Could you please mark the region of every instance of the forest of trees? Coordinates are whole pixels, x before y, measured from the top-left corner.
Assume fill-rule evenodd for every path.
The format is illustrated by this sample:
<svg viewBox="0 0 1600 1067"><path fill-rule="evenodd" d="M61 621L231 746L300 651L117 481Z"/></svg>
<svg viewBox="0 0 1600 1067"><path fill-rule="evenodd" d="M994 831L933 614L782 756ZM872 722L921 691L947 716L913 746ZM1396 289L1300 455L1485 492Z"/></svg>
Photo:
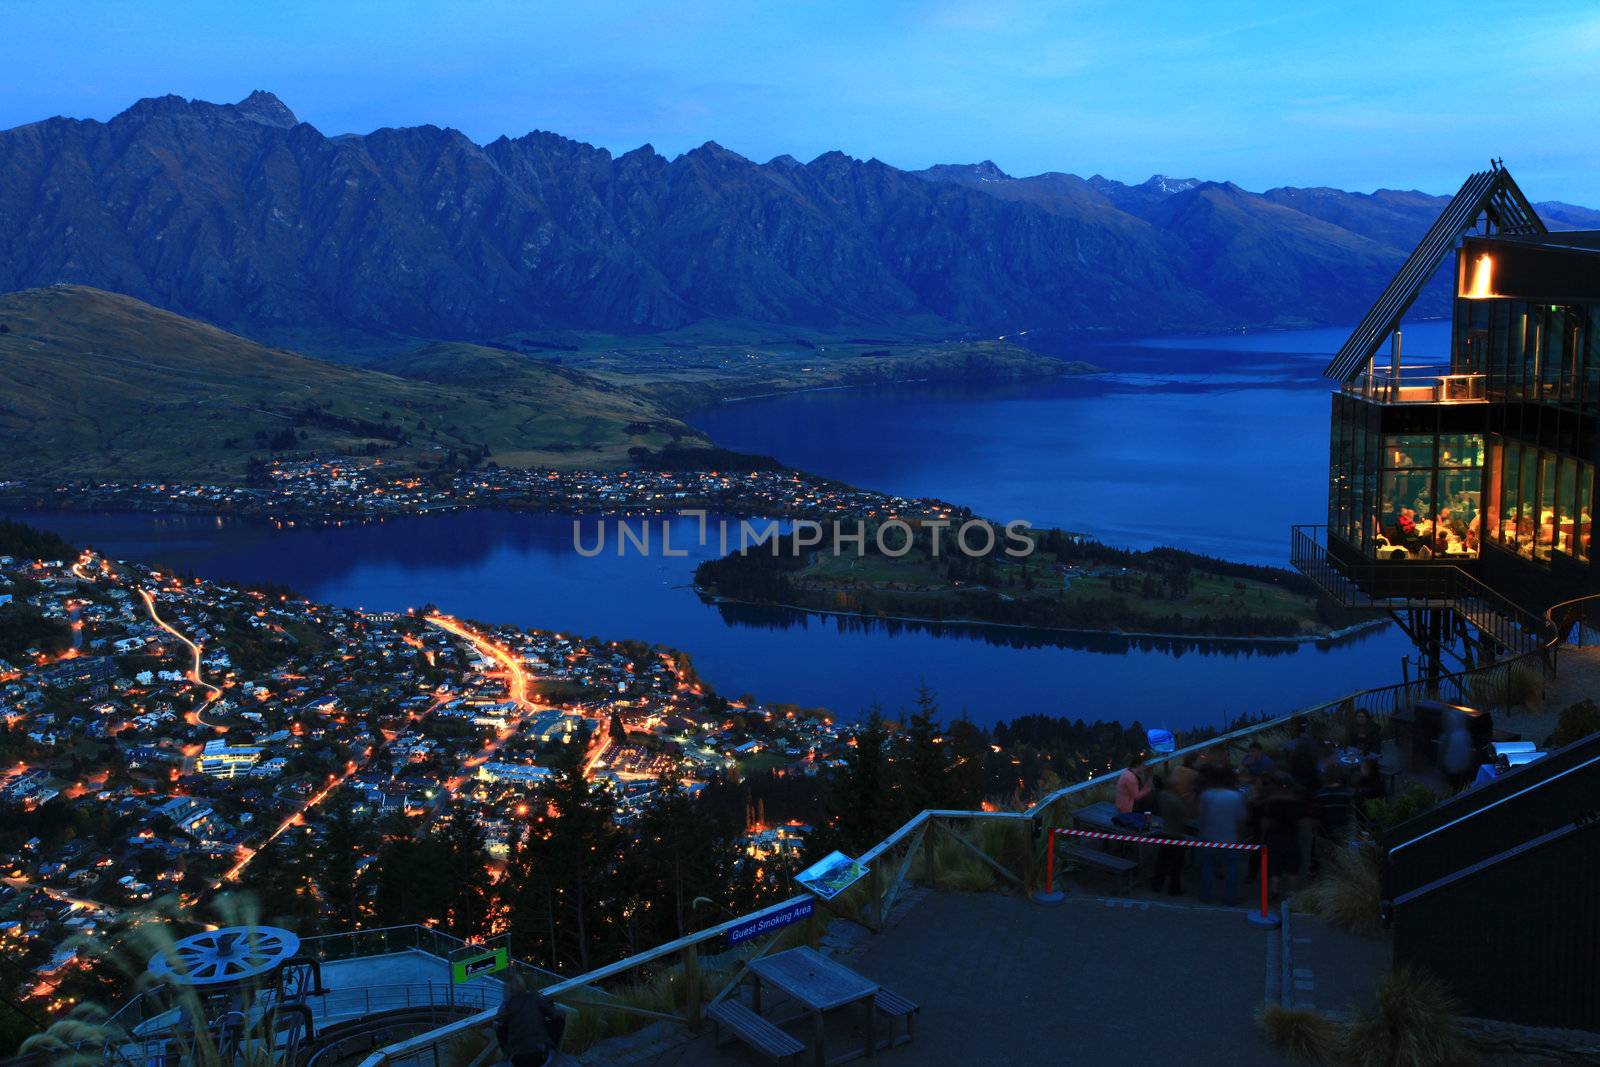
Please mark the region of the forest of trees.
<svg viewBox="0 0 1600 1067"><path fill-rule="evenodd" d="M696 585L704 592L736 600L893 618L975 620L1046 629L1106 630L1221 637L1288 637L1302 633L1301 618L1268 610L1184 613L1169 605L1191 593L1196 574L1238 582L1242 598L1245 581L1271 583L1299 596L1318 597L1317 587L1301 574L1280 568L1230 562L1171 548L1136 551L1119 549L1052 529L1032 531L1036 546L1027 565L1005 555L1006 541L998 535L986 554L968 555L959 550L949 529L937 533L919 532L913 551L905 557L907 583L862 584L851 589L808 581L803 573L819 550L796 545L794 532L783 539L776 552L758 549L705 561L696 569ZM1067 596L1055 571L1058 566L1126 568L1129 573L1112 578L1107 594ZM1357 617L1319 598L1316 618L1331 629L1350 624ZM886 563L870 533L866 540L866 559ZM948 585L935 594L923 586L933 575ZM932 536L940 538L937 559L931 553ZM831 533L824 532L822 545L834 544ZM845 552L858 551L846 540Z"/></svg>

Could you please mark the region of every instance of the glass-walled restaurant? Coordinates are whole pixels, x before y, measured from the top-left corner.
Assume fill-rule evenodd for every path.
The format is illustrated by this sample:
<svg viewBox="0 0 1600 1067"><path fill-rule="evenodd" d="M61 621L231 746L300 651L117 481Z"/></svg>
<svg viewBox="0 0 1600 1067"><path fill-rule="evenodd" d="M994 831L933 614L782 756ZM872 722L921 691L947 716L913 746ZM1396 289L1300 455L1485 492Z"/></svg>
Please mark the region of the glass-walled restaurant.
<svg viewBox="0 0 1600 1067"><path fill-rule="evenodd" d="M1475 559L1479 554L1483 532L1482 495L1486 436L1480 432L1419 432L1414 425L1405 432L1386 433L1382 421L1383 406L1336 395L1331 446L1330 531L1366 556L1383 560Z"/></svg>
<svg viewBox="0 0 1600 1067"><path fill-rule="evenodd" d="M1543 303L1500 295L1494 275L1498 259L1470 240L1462 251L1451 366L1438 377L1452 388L1375 391L1368 380L1335 395L1330 440L1329 530L1347 549L1373 560L1456 562L1477 559L1487 543L1530 561L1591 561L1597 418L1600 413L1600 303Z"/></svg>

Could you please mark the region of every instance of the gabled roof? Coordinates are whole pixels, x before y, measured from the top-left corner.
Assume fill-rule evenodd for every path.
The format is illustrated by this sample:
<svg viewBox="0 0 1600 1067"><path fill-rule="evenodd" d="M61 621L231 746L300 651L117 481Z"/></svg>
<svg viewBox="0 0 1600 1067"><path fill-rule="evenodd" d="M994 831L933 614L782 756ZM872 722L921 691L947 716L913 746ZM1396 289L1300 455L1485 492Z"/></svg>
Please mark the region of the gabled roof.
<svg viewBox="0 0 1600 1067"><path fill-rule="evenodd" d="M1491 169L1469 177L1404 263L1370 310L1324 371L1326 377L1348 383L1365 368L1387 336L1391 335L1443 258L1484 215L1489 233L1543 235L1547 229L1500 161L1491 161Z"/></svg>

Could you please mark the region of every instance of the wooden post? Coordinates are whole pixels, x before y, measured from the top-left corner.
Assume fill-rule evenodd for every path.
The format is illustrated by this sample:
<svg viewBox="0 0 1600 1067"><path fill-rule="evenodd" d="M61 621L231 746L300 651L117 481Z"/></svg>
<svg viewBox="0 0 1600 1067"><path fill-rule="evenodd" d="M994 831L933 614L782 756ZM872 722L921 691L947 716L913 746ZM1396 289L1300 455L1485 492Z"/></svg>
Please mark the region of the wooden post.
<svg viewBox="0 0 1600 1067"><path fill-rule="evenodd" d="M1034 838L1032 824L1018 824L1022 826L1023 842L1023 891L1025 895L1029 891L1028 887L1033 885L1038 872L1038 858L1037 843ZM1050 831L1046 830L1044 834L1048 837Z"/></svg>
<svg viewBox="0 0 1600 1067"><path fill-rule="evenodd" d="M874 926L880 930L883 926L884 922L882 864L883 856L879 856L878 860L873 863L868 873L869 884L868 885L870 912L874 919Z"/></svg>
<svg viewBox="0 0 1600 1067"><path fill-rule="evenodd" d="M698 942L692 942L682 950L681 963L683 970L686 1002L685 1013L691 1031L698 1031L702 1024L702 977L698 962Z"/></svg>

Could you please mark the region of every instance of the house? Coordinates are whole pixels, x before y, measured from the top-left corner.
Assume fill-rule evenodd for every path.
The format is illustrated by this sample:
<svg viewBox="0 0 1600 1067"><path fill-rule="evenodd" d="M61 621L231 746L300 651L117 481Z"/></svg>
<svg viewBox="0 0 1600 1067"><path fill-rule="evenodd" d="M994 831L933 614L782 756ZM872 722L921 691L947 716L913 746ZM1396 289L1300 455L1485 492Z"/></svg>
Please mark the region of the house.
<svg viewBox="0 0 1600 1067"><path fill-rule="evenodd" d="M517 764L493 761L487 761L478 768L477 776L479 780L491 783L504 783L527 787L536 786L555 777L556 772L546 767L529 764Z"/></svg>
<svg viewBox="0 0 1600 1067"><path fill-rule="evenodd" d="M229 746L225 740L215 739L205 743L202 753L196 758L196 769L199 773L214 777L231 778L255 765L261 757L264 751L261 746Z"/></svg>

